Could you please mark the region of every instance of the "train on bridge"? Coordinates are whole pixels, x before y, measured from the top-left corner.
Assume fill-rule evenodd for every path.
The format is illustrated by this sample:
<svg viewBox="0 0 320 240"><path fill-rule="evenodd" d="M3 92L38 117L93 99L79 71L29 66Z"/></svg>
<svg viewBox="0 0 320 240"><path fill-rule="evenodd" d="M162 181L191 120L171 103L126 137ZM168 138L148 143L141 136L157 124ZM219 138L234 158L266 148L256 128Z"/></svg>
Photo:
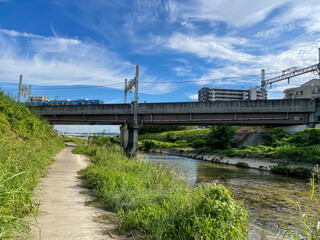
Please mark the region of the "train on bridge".
<svg viewBox="0 0 320 240"><path fill-rule="evenodd" d="M52 100L48 97L44 96L32 96L29 101L26 102L26 105L31 106L53 106L72 105L91 105L104 104L104 102L100 100L96 99L92 100L90 99L86 99L68 100L70 99L62 100Z"/></svg>

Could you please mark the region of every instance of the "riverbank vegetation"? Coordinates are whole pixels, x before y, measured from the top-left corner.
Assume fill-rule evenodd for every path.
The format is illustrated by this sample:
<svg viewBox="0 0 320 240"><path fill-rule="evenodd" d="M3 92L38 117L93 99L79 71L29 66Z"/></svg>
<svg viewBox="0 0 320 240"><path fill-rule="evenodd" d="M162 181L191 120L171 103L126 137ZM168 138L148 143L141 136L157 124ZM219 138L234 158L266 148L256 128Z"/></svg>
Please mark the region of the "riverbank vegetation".
<svg viewBox="0 0 320 240"><path fill-rule="evenodd" d="M36 210L38 203L34 201L32 197L33 191L37 184L39 178L46 173L46 167L53 162L52 158L59 150L63 148L63 143L47 122L41 119L35 114L30 112L28 108L22 103L18 104L11 98L0 92L0 239L17 239L24 236L27 232L29 228L26 222L22 220L23 217Z"/></svg>
<svg viewBox="0 0 320 240"><path fill-rule="evenodd" d="M191 188L174 171L159 165L148 163L138 158L127 158L118 147L102 144L102 140L97 139L88 146L80 145L73 152L89 155L93 164L80 172L83 179L85 186L91 189L96 199L101 205L109 210L118 212L120 230L132 231L137 230L143 239L247 239L247 223L246 218L247 214L242 205L234 201L227 189L221 185L211 184L201 185L196 188Z"/></svg>
<svg viewBox="0 0 320 240"><path fill-rule="evenodd" d="M140 147L145 149L160 148L192 148L197 149L201 152L224 154L232 157L236 156L240 157L259 158L268 158L283 159L282 165L299 162L319 164L320 162L320 129L308 129L291 134L280 128L275 128L272 134L264 135L264 145L257 144L250 146L244 146L234 139L236 127L230 127L226 124L220 124L215 127L210 129L198 129L179 131L173 131L147 134L139 136L140 143Z"/></svg>
<svg viewBox="0 0 320 240"><path fill-rule="evenodd" d="M171 131L155 133L148 133L139 135L139 146L144 149L163 148L186 148L193 149L191 148L199 149L203 148L207 146L211 147L215 147L215 143L217 145L217 149L220 149L219 144L226 144L230 147L236 145L237 141L231 141L235 131L242 127L230 127L226 124L216 126L220 129L218 131L207 128L205 129L189 129L185 130ZM215 135L217 132L219 136L222 136L218 139L223 141L215 141L216 137ZM225 140L224 136L227 140L227 144Z"/></svg>

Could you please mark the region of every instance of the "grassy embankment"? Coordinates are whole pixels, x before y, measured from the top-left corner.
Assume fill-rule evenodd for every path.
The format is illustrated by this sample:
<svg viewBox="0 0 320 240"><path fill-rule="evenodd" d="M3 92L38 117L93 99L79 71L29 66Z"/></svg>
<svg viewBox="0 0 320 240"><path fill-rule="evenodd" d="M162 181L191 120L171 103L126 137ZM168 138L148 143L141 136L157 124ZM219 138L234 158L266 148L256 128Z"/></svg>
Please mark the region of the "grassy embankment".
<svg viewBox="0 0 320 240"><path fill-rule="evenodd" d="M305 168L290 168L287 166L291 163L307 163L320 164L320 129L308 129L292 134L288 133L282 129L276 128L271 136L266 135L264 139L264 145L243 146L235 144L231 141L228 147L222 149L214 147L210 142L209 135L218 130L216 129L205 129L195 130L173 131L158 133L147 134L139 136L140 142L140 147L147 150L154 148L193 148L202 153L214 153L226 155L230 157L234 157L267 158L281 159L282 161L278 163L279 166L273 168L273 172L304 177L311 177L311 171ZM215 134L219 137L224 137L225 134Z"/></svg>
<svg viewBox="0 0 320 240"><path fill-rule="evenodd" d="M26 234L29 228L27 223L22 220L23 217L36 210L38 205L32 198L33 191L37 184L39 178L46 174L46 167L53 162L52 158L59 150L63 148L63 144L56 134L46 121L42 120L35 114L31 113L24 104L19 104L2 92L0 92L0 239L10 239L17 238Z"/></svg>
<svg viewBox="0 0 320 240"><path fill-rule="evenodd" d="M241 204L235 202L226 188L217 184L202 185L192 189L172 171L161 166L156 166L137 158L127 158L119 148L104 147L104 141L98 138L90 142L90 146L78 145L74 152L89 155L93 164L80 172L86 187L91 188L97 200L103 207L118 213L120 230L137 230L146 239L246 239L247 235L246 213ZM111 144L110 140L107 145Z"/></svg>

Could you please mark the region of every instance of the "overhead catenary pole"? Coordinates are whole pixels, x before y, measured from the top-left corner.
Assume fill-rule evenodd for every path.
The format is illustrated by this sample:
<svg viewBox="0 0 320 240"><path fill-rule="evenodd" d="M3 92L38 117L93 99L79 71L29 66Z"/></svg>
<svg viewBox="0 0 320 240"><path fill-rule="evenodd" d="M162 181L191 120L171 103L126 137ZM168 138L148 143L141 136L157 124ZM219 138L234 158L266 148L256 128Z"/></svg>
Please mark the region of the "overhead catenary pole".
<svg viewBox="0 0 320 240"><path fill-rule="evenodd" d="M127 103L127 90L126 92L127 84L127 79L125 79L124 90L124 103Z"/></svg>
<svg viewBox="0 0 320 240"><path fill-rule="evenodd" d="M131 79L128 83L127 79L125 79L124 96L124 101L126 104L127 98L127 92L133 90L131 89L135 88L135 97L133 103L132 101L134 113L134 123L138 123L138 116L137 118L138 112L138 91L139 73L139 65L136 65L136 74L134 79Z"/></svg>
<svg viewBox="0 0 320 240"><path fill-rule="evenodd" d="M299 69L298 69L295 67L290 68L282 71L282 74L278 76L268 79L264 81L264 86L261 81L261 88L266 88L267 85L269 85L271 89L273 83L275 83L280 81L287 80L289 84L290 82L290 78L295 77L308 73L318 73L320 76L320 49L319 47L318 52L319 61L318 63L311 66L306 67Z"/></svg>
<svg viewBox="0 0 320 240"><path fill-rule="evenodd" d="M265 75L265 69L262 69L261 72L261 87L262 99L266 99L266 90Z"/></svg>
<svg viewBox="0 0 320 240"><path fill-rule="evenodd" d="M31 99L31 85L28 86L30 87L25 86L22 84L23 80L23 75L21 74L20 76L18 88L18 92L17 101L20 102L21 100L21 95L23 94L25 98L26 96L29 102Z"/></svg>
<svg viewBox="0 0 320 240"><path fill-rule="evenodd" d="M139 65L136 65L136 69L135 84L135 98L134 103L135 101L134 114L134 123L138 123L138 117L137 119L138 111L138 89L139 73Z"/></svg>
<svg viewBox="0 0 320 240"><path fill-rule="evenodd" d="M28 101L32 100L31 99L31 90L32 88L30 84L29 86L29 90Z"/></svg>
<svg viewBox="0 0 320 240"><path fill-rule="evenodd" d="M21 101L21 97L22 83L23 76L21 73L20 76L18 88L18 98L17 99L19 103Z"/></svg>

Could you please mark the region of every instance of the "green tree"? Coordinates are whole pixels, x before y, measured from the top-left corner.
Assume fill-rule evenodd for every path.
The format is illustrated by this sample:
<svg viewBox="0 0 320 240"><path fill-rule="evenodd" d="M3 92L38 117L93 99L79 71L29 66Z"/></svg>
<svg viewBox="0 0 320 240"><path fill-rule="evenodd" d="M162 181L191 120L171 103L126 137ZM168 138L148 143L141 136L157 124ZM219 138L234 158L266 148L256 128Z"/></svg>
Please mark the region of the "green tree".
<svg viewBox="0 0 320 240"><path fill-rule="evenodd" d="M207 140L206 145L211 147L215 149L227 149L231 147L235 144L234 143L233 139L235 135L235 130L230 127L228 123L220 123L216 125L218 126L213 127L209 133L207 137Z"/></svg>

